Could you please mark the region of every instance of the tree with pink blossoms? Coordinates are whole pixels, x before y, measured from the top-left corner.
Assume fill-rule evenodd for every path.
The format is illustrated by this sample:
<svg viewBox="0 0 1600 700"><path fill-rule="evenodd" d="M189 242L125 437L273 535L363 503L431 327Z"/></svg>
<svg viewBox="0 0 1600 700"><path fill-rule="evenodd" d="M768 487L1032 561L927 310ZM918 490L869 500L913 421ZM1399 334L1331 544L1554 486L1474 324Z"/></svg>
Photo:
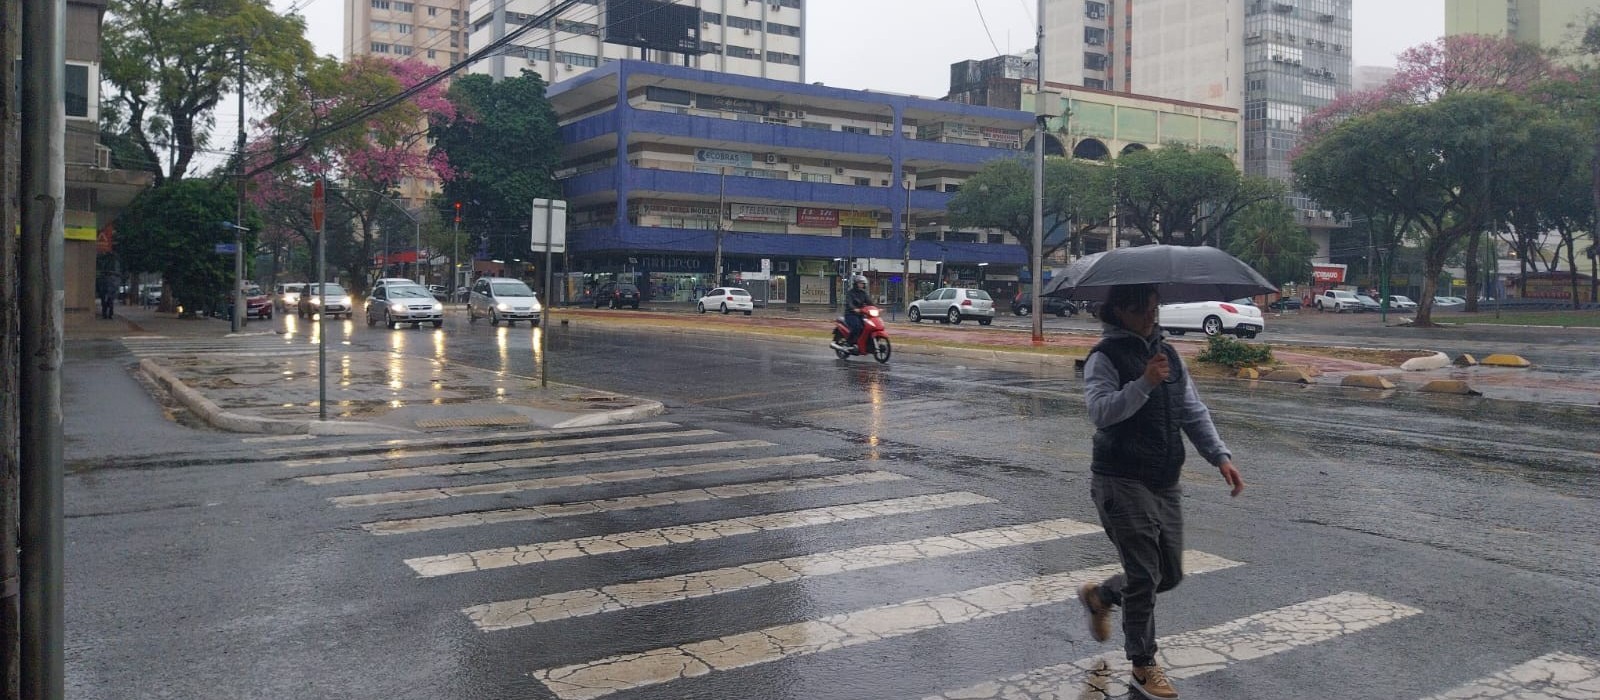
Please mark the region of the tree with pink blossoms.
<svg viewBox="0 0 1600 700"><path fill-rule="evenodd" d="M439 83L364 121L322 139L289 163L255 177L249 195L270 225L266 239L315 241L309 218L310 183L320 177L327 181L329 263L341 270L355 293L365 292L378 250L375 228L385 208L399 207L398 188L408 178L447 180L455 175L444 154L430 152L426 140L430 124L455 118L455 108L445 96L445 87ZM423 82L437 71L421 62L362 57L343 64L326 61L309 72L303 89L283 102L260 126L268 133L249 148L249 156L255 164L270 161L298 142L300 136Z"/></svg>

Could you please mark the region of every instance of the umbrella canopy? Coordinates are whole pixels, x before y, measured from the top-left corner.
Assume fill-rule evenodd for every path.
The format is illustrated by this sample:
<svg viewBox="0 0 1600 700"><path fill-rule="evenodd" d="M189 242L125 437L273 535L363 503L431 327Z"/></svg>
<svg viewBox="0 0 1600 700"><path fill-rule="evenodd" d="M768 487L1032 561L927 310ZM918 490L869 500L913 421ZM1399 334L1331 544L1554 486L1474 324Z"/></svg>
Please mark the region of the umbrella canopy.
<svg viewBox="0 0 1600 700"><path fill-rule="evenodd" d="M1071 286L1072 282L1081 276L1107 252L1100 252L1081 257L1069 264L1062 274L1052 277L1041 290L1041 296L1058 296L1069 298L1062 290Z"/></svg>
<svg viewBox="0 0 1600 700"><path fill-rule="evenodd" d="M1205 246L1195 247L1158 245L1111 250L1096 259L1079 275L1068 278L1048 293L1081 301L1105 301L1112 287L1130 284L1157 284L1163 304L1214 300L1221 301L1276 292L1277 288L1247 264L1219 249Z"/></svg>

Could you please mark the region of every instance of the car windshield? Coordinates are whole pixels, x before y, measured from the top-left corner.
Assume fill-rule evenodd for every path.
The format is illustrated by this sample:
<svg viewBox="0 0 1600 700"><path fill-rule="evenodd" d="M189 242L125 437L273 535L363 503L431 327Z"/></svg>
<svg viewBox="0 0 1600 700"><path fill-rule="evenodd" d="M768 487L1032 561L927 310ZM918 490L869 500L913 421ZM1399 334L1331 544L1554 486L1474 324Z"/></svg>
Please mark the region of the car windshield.
<svg viewBox="0 0 1600 700"><path fill-rule="evenodd" d="M980 290L968 290L967 293L968 298L976 300L983 300L988 301L993 299L984 291Z"/></svg>
<svg viewBox="0 0 1600 700"><path fill-rule="evenodd" d="M1368 303L1377 304L1376 300L1368 296L1364 295L1358 295L1357 298L1364 303Z"/></svg>
<svg viewBox="0 0 1600 700"><path fill-rule="evenodd" d="M345 290L338 284L330 283L325 285L325 291L328 296L336 296L346 294ZM311 294L322 294L322 291L317 284L310 287Z"/></svg>
<svg viewBox="0 0 1600 700"><path fill-rule="evenodd" d="M409 286L397 285L388 288L388 294L390 298L432 298L430 293L426 290L418 286Z"/></svg>
<svg viewBox="0 0 1600 700"><path fill-rule="evenodd" d="M493 294L498 297L532 297L534 294L527 285L521 282L513 281L500 282L492 283Z"/></svg>
<svg viewBox="0 0 1600 700"><path fill-rule="evenodd" d="M1230 302L1228 302L1236 305L1251 306L1255 306L1255 302L1251 299L1247 298L1241 298L1239 299L1235 299Z"/></svg>
<svg viewBox="0 0 1600 700"><path fill-rule="evenodd" d="M1400 295L1393 295L1390 297L1392 301L1402 303L1411 303L1412 301L1408 297Z"/></svg>

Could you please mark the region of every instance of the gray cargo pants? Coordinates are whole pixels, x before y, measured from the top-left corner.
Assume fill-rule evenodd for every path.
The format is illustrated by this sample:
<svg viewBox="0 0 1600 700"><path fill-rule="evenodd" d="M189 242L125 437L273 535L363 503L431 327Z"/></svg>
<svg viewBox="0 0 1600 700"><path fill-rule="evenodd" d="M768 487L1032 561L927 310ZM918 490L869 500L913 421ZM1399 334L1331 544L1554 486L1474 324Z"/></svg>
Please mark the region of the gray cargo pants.
<svg viewBox="0 0 1600 700"><path fill-rule="evenodd" d="M1153 489L1140 481L1094 474L1091 483L1091 492L1102 526L1117 549L1124 571L1100 584L1098 594L1103 603L1122 606L1126 654L1135 666L1151 665L1157 652L1154 612L1156 594L1175 588L1182 580L1183 529L1181 507L1181 486L1175 485L1166 489Z"/></svg>

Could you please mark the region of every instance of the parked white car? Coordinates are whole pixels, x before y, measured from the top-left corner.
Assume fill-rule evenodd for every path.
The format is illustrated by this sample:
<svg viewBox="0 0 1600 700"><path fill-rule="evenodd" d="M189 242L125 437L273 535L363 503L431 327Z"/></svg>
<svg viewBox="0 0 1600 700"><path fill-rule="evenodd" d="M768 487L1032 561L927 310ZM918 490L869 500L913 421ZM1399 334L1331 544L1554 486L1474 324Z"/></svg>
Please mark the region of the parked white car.
<svg viewBox="0 0 1600 700"><path fill-rule="evenodd" d="M1265 328L1263 316L1260 309L1247 299L1230 302L1209 301L1163 305L1159 307L1159 324L1173 335L1182 335L1190 331L1202 332L1209 336L1231 333L1241 338L1253 338Z"/></svg>
<svg viewBox="0 0 1600 700"><path fill-rule="evenodd" d="M1329 289L1315 297L1313 303L1317 310L1322 311L1349 312L1359 312L1364 310L1364 306L1355 293L1347 290L1337 289Z"/></svg>
<svg viewBox="0 0 1600 700"><path fill-rule="evenodd" d="M514 325L516 320L527 320L535 328L541 323L542 307L534 292L522 281L514 278L486 277L477 280L472 286L467 308L470 323L481 317L488 317L491 326L496 326L503 320L509 325Z"/></svg>
<svg viewBox="0 0 1600 700"><path fill-rule="evenodd" d="M909 319L913 322L919 322L924 318L937 319L944 323L959 324L962 320L971 319L978 321L980 325L987 326L992 324L995 313L993 300L988 293L982 290L961 288L941 288L935 290L926 296L911 302L908 311Z"/></svg>
<svg viewBox="0 0 1600 700"><path fill-rule="evenodd" d="M1414 301L1403 295L1390 295L1389 300L1390 304L1390 308L1403 311L1412 311L1418 309L1418 304Z"/></svg>
<svg viewBox="0 0 1600 700"><path fill-rule="evenodd" d="M725 287L711 290L708 294L698 300L696 305L698 313L706 313L710 308L726 314L739 310L746 315L751 315L754 307L753 298L746 289L735 287Z"/></svg>

